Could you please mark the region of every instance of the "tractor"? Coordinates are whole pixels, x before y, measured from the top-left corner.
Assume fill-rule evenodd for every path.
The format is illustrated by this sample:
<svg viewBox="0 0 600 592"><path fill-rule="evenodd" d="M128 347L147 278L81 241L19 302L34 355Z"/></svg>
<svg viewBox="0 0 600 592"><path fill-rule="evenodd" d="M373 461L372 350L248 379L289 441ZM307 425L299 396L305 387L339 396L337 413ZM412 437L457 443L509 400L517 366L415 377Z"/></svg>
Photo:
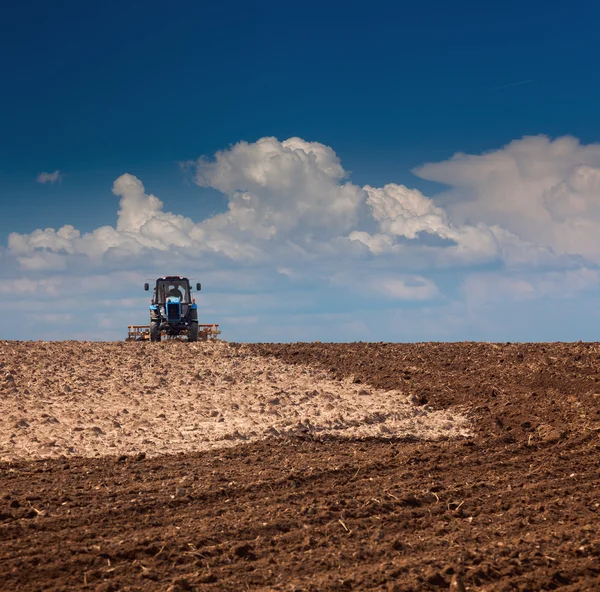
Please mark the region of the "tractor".
<svg viewBox="0 0 600 592"><path fill-rule="evenodd" d="M129 325L127 341L145 341L160 342L163 336L169 339L181 339L186 337L189 342L217 340L221 332L218 324L198 324L197 305L191 295L191 289L189 279L181 276L165 276L156 280L150 307L150 325ZM151 284L145 283L144 288L148 292ZM195 291L200 291L201 285L197 282Z"/></svg>
<svg viewBox="0 0 600 592"><path fill-rule="evenodd" d="M150 318L149 335L150 341L155 342L161 341L162 334L166 333L167 339L187 335L188 341L193 342L198 341L199 330L197 308L195 301L191 296L191 288L188 278L177 276L165 276L156 280L150 308ZM143 287L147 292L150 287L147 282ZM201 284L196 283L196 290L200 292Z"/></svg>

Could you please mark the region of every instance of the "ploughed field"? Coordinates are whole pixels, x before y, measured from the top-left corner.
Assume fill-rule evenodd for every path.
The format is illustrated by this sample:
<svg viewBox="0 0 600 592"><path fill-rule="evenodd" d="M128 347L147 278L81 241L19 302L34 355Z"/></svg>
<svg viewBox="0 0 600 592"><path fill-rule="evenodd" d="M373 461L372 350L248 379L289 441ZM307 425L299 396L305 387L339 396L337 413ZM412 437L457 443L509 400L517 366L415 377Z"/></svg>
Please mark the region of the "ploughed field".
<svg viewBox="0 0 600 592"><path fill-rule="evenodd" d="M600 590L600 344L320 344L303 344L0 342L0 590L399 590L445 590L459 576L467 590Z"/></svg>

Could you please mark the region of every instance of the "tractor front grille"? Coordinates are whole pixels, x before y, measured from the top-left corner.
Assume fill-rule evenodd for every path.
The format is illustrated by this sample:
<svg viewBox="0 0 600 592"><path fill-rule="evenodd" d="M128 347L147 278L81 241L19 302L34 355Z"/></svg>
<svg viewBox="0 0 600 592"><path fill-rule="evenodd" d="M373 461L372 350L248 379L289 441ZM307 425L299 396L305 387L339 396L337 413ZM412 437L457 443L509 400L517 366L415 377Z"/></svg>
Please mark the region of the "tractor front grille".
<svg viewBox="0 0 600 592"><path fill-rule="evenodd" d="M180 321L180 304L177 302L171 302L167 304L166 312L167 314L167 319L169 322L176 321Z"/></svg>

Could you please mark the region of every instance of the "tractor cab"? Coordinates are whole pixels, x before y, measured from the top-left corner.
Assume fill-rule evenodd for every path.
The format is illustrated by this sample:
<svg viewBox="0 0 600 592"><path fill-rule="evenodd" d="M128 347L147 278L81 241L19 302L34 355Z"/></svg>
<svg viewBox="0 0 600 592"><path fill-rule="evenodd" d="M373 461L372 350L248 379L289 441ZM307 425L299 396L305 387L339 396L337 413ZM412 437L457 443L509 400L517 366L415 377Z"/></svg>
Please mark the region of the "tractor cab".
<svg viewBox="0 0 600 592"><path fill-rule="evenodd" d="M178 279L166 278L157 280L154 292L154 299L155 303L165 305L168 301L172 302L176 300L182 304L188 304L191 302L189 281L185 278Z"/></svg>
<svg viewBox="0 0 600 592"><path fill-rule="evenodd" d="M183 304L189 304L192 302L191 293L191 287L188 278L177 276L165 276L165 277L157 279L153 294L153 304L164 305L170 299L176 299ZM200 290L202 286L198 283L195 290ZM149 291L149 284L145 284L145 290Z"/></svg>

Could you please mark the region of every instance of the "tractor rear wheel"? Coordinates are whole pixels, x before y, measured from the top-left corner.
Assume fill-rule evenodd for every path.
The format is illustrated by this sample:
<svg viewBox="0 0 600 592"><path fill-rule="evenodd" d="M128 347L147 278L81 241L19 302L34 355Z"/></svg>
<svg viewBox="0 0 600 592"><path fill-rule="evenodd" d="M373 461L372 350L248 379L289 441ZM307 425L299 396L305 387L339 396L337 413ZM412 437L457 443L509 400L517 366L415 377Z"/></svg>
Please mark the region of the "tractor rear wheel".
<svg viewBox="0 0 600 592"><path fill-rule="evenodd" d="M151 342L160 342L161 340L161 336L160 323L158 322L151 322L150 327L150 338Z"/></svg>
<svg viewBox="0 0 600 592"><path fill-rule="evenodd" d="M198 339L198 323L196 322L191 322L188 331L188 341L192 342L196 342Z"/></svg>

